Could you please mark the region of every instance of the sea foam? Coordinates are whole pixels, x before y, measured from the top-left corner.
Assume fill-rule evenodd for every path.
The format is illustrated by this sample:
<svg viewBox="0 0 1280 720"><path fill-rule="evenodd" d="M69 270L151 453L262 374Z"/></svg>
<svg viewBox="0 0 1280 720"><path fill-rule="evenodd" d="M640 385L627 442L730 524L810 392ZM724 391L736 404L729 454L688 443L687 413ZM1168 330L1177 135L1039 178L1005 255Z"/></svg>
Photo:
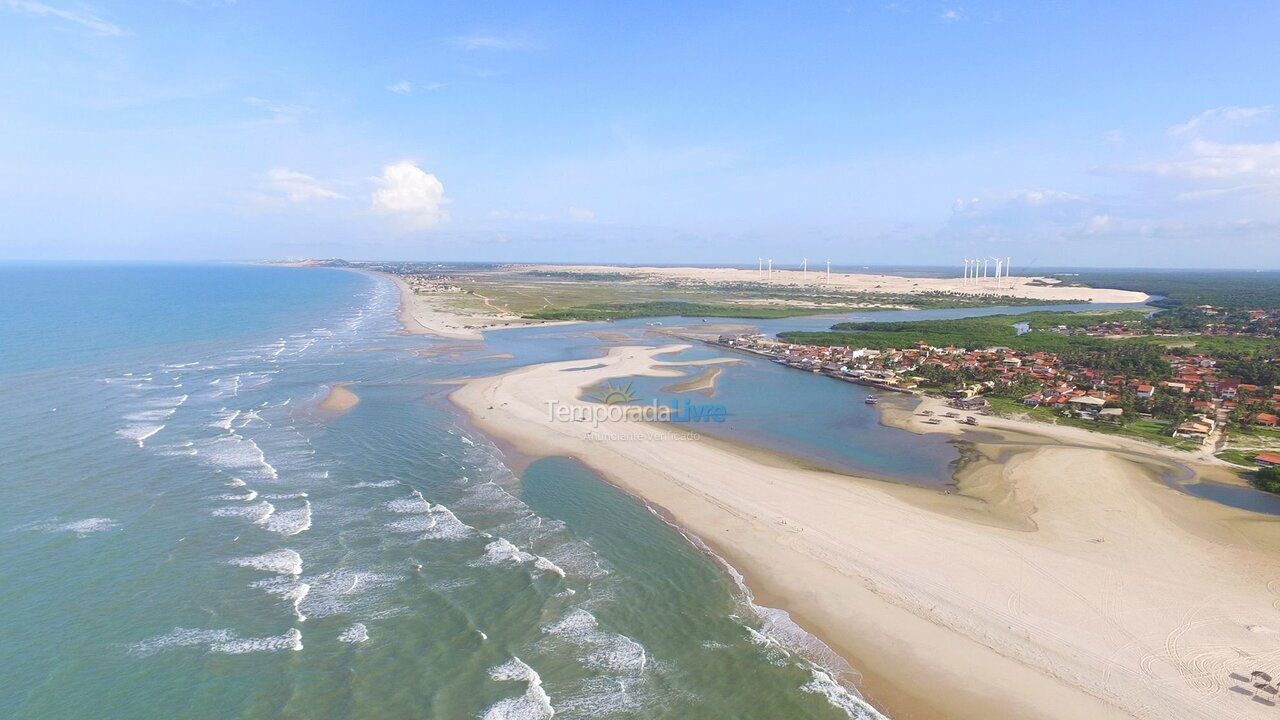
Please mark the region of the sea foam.
<svg viewBox="0 0 1280 720"><path fill-rule="evenodd" d="M489 707L482 717L486 720L545 720L553 717L555 713L550 698L543 688L541 679L537 672L514 655L511 660L489 669L490 679L502 682L526 682L528 687L523 695L502 700Z"/></svg>
<svg viewBox="0 0 1280 720"><path fill-rule="evenodd" d="M265 525L268 530L286 536L296 535L310 528L311 524L311 506L309 500L303 499L301 507L283 511L278 510L266 519Z"/></svg>
<svg viewBox="0 0 1280 720"><path fill-rule="evenodd" d="M279 596L288 602L298 622L304 622L308 618L302 611L301 606L311 589L310 584L283 577L277 577L250 583L251 587L260 588L271 594Z"/></svg>
<svg viewBox="0 0 1280 720"><path fill-rule="evenodd" d="M234 565L284 575L292 575L296 576L302 573L302 560L299 554L291 549L280 549L254 556L241 557L233 559L227 562Z"/></svg>
<svg viewBox="0 0 1280 720"><path fill-rule="evenodd" d="M543 628L543 632L571 643L585 653L584 663L594 668L635 674L643 673L647 663L647 655L642 645L626 636L601 630L595 616L585 609L576 608L561 619Z"/></svg>
<svg viewBox="0 0 1280 720"><path fill-rule="evenodd" d="M353 643L363 643L369 639L367 628L363 623L355 623L344 630L339 634L337 639L342 642Z"/></svg>
<svg viewBox="0 0 1280 720"><path fill-rule="evenodd" d="M185 628L176 628L171 632L131 645L129 653L142 658L163 650L183 647L206 646L209 651L232 654L243 654L253 652L270 652L284 650L302 650L301 633L296 629L292 629L279 636L259 638L240 638L228 629L216 629L212 630Z"/></svg>
<svg viewBox="0 0 1280 720"><path fill-rule="evenodd" d="M564 577L565 571L547 558L521 550L505 538L500 537L485 546L485 553L479 562L486 565L531 563L539 570Z"/></svg>
<svg viewBox="0 0 1280 720"><path fill-rule="evenodd" d="M79 537L85 537L91 534L110 530L120 527L118 523L110 518L92 517L79 520L64 522L55 522L41 523L34 526L35 529L53 533L60 532L73 532Z"/></svg>
<svg viewBox="0 0 1280 720"><path fill-rule="evenodd" d="M303 649L300 630L293 628L282 635L269 637L255 638L232 638L215 642L211 645L210 650L214 652L229 654L243 654L259 652L273 652L285 650L299 651Z"/></svg>

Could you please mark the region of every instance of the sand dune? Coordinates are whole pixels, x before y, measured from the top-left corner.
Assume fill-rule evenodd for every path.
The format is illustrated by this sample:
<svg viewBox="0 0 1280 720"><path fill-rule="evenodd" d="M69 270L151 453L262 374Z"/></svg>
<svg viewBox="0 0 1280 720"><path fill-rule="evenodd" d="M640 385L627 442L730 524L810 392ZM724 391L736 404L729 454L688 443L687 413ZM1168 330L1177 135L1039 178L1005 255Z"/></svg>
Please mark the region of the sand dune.
<svg viewBox="0 0 1280 720"><path fill-rule="evenodd" d="M1114 289L1063 286L1057 278L1038 276L1014 276L1002 278L999 288L992 276L969 284L959 278L909 277L868 273L831 273L828 279L826 272L774 269L771 275L765 274L765 283L783 286L805 286L853 292L865 292L889 294L914 294L932 292L1023 298L1066 302L1125 303L1145 302L1149 297L1146 293ZM653 282L673 282L697 284L720 285L763 282L755 269L681 267L639 267L576 265L537 265L533 266L513 266L532 271L593 274L615 273Z"/></svg>
<svg viewBox="0 0 1280 720"><path fill-rule="evenodd" d="M1270 718L1280 712L1231 689L1254 668L1280 675L1280 533L1275 519L1192 498L1153 481L1150 469L1108 449L1035 444L978 448L988 457L968 468L955 495L800 468L726 443L665 432L665 427L620 420L601 424L553 421L548 401L574 405L580 389L614 377L675 374L656 359L659 348L618 347L603 359L545 364L471 381L451 396L481 427L529 455L573 455L688 529L743 572L759 603L787 609L800 624L840 653L863 675L858 686L894 718Z"/></svg>

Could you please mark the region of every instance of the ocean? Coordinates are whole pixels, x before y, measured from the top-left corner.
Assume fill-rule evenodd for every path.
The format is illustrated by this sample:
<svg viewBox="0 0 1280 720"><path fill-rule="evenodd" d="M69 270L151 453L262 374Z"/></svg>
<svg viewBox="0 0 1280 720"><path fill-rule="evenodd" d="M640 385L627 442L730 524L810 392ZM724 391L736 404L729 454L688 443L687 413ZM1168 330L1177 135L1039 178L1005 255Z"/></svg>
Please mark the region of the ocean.
<svg viewBox="0 0 1280 720"><path fill-rule="evenodd" d="M515 473L501 450L472 428L446 398L450 380L551 360L593 357L606 345L588 325L502 331L475 345L402 335L394 318L399 295L387 279L344 270L238 265L0 265L0 427L4 513L0 522L0 718L85 718L843 718L877 717L846 685L858 676L776 611L755 606L731 571L641 503L610 487L572 459L544 458ZM921 469L893 455L849 457L844 436L827 438L833 461L912 474ZM361 402L341 415L318 407L335 383L349 383ZM744 433L759 432L763 407L743 405ZM940 445L913 462L941 468L951 455ZM851 429L873 432L859 414ZM727 395L741 382L727 370Z"/></svg>

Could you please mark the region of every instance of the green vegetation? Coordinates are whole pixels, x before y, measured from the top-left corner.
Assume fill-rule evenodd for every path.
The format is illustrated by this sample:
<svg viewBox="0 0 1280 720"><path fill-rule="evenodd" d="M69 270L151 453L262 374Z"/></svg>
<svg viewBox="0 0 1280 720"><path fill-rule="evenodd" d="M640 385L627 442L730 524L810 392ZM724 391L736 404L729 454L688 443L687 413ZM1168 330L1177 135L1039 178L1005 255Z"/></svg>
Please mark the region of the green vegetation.
<svg viewBox="0 0 1280 720"><path fill-rule="evenodd" d="M1240 378L1243 382L1263 386L1275 386L1280 385L1280 364L1273 362L1267 362L1260 357L1248 356L1237 353L1220 353L1218 367L1231 376ZM1274 349L1276 342L1272 341L1269 345Z"/></svg>
<svg viewBox="0 0 1280 720"><path fill-rule="evenodd" d="M1093 313L1036 312L1018 315L994 315L956 319L888 322L837 323L830 331L814 332L783 332L778 337L788 342L818 345L843 345L876 349L910 347L921 341L940 347L953 346L974 349L999 346L1028 351L1062 352L1077 347L1112 347L1116 341L1099 338L1048 331L1058 326L1084 327L1101 322L1138 322L1145 314L1139 311L1112 311ZM1026 323L1031 331L1019 335L1015 324Z"/></svg>
<svg viewBox="0 0 1280 720"><path fill-rule="evenodd" d="M992 411L1001 416L1024 416L1030 420L1081 428L1092 431L1132 438L1181 450L1192 451L1200 448L1201 444L1191 440L1171 437L1172 427L1170 421L1155 419L1139 418L1120 423L1101 422L1066 416L1050 408L1044 407L1028 407L1014 399L1003 397L987 396L991 404Z"/></svg>
<svg viewBox="0 0 1280 720"><path fill-rule="evenodd" d="M675 316L682 317L718 317L764 319L791 317L809 314L821 314L852 311L852 308L810 307L775 305L764 306L758 305L710 304L674 301L653 301L634 303L602 304L562 308L546 308L525 314L527 318L546 320L614 320L630 318Z"/></svg>
<svg viewBox="0 0 1280 720"><path fill-rule="evenodd" d="M1263 309L1280 308L1280 271L1193 271L1125 270L1109 271L1099 270L1056 276L1069 284L1139 291L1167 297L1151 304L1169 308L1185 305L1210 305L1222 307L1243 307Z"/></svg>
<svg viewBox="0 0 1280 720"><path fill-rule="evenodd" d="M1256 472L1252 481L1254 485L1260 489L1270 492L1280 494L1280 467L1261 468Z"/></svg>
<svg viewBox="0 0 1280 720"><path fill-rule="evenodd" d="M633 278L633 276L623 272L579 272L557 271L531 271L524 274L535 277L541 277L562 280L584 282L622 282Z"/></svg>
<svg viewBox="0 0 1280 720"><path fill-rule="evenodd" d="M1235 449L1229 449L1216 454L1216 457L1225 461L1250 468L1254 467L1253 459L1258 453Z"/></svg>
<svg viewBox="0 0 1280 720"><path fill-rule="evenodd" d="M1043 351L1059 354L1067 363L1077 358L1072 353L1093 353L1091 367L1112 372L1140 375L1155 373L1168 366L1158 359L1161 354L1183 355L1192 352L1208 352L1236 364L1226 368L1235 376L1255 378L1255 384L1276 384L1263 379L1280 373L1280 367L1253 359L1257 354L1280 352L1280 340L1249 337L1191 335L1178 337L1146 336L1110 338L1053 331L1058 328L1083 328L1103 323L1122 324L1140 329L1144 327L1146 312L1127 310L1073 313L1047 312L922 321L837 323L830 331L810 332L791 331L778 334L781 340L799 344L877 348L909 348L921 341L936 347L956 346L972 350L993 347L1004 347L1027 352ZM1025 322L1031 331L1019 335L1014 325Z"/></svg>

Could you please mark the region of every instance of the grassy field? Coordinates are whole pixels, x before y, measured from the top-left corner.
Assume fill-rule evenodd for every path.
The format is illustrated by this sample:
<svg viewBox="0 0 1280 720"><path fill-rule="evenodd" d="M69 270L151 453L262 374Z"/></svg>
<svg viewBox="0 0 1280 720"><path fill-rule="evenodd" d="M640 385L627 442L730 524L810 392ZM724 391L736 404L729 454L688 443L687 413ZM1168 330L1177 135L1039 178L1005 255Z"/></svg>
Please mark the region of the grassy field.
<svg viewBox="0 0 1280 720"><path fill-rule="evenodd" d="M649 302L591 305L562 308L545 308L525 315L524 317L547 320L613 320L642 317L717 317L763 319L792 317L800 315L851 312L854 308L789 306L777 305L712 304L672 301L654 301Z"/></svg>
<svg viewBox="0 0 1280 720"><path fill-rule="evenodd" d="M1228 449L1216 454L1216 457L1225 461L1253 469L1257 468L1252 459L1258 454L1256 452Z"/></svg>
<svg viewBox="0 0 1280 720"><path fill-rule="evenodd" d="M1003 417L1022 417L1036 421L1081 428L1095 432L1122 436L1154 443L1177 449L1191 451L1199 449L1202 445L1197 442L1171 436L1172 427L1166 421L1137 418L1122 424L1090 421L1078 418L1065 417L1054 410L1043 406L1032 408L1024 405L1018 401L1007 398L989 397L993 412Z"/></svg>
<svg viewBox="0 0 1280 720"><path fill-rule="evenodd" d="M1249 427L1233 428L1228 431L1228 439L1227 444L1223 451L1218 453L1217 457L1224 460L1253 469L1257 468L1253 461L1254 456L1262 452L1280 452L1280 429L1270 428Z"/></svg>

